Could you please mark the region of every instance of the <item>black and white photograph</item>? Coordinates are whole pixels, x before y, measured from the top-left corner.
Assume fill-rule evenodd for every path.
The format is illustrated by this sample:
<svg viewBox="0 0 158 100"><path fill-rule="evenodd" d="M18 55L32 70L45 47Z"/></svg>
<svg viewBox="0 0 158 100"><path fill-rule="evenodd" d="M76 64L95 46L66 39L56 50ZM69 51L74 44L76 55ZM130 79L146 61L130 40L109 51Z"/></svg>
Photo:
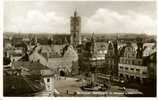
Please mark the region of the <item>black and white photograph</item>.
<svg viewBox="0 0 158 100"><path fill-rule="evenodd" d="M46 1L37 0L21 1L23 0L16 1L12 0L6 1L4 0L3 7L3 76L3 96L6 97L106 97L153 97L155 98L157 94L157 45L157 23L156 25L157 17L156 15L157 11L156 0L150 1L86 1Z"/></svg>

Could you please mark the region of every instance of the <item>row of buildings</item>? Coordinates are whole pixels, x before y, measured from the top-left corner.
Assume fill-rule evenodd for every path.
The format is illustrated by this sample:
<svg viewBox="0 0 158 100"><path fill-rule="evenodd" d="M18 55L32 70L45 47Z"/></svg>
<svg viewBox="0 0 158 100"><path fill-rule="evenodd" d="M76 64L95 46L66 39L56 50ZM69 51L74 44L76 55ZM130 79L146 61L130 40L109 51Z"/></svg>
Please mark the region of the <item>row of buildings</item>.
<svg viewBox="0 0 158 100"><path fill-rule="evenodd" d="M43 94L50 95L50 96L54 94L54 71L47 66L46 66L42 64L38 61L32 61L30 60L28 55L26 54L22 56L19 56L19 59L15 59L12 57L14 57L13 55L9 56L8 55L5 50L5 54L3 58L3 80L4 86L3 88L4 92L4 96L32 96L36 95L33 93L36 93L40 91L42 91L41 93Z"/></svg>
<svg viewBox="0 0 158 100"><path fill-rule="evenodd" d="M53 44L55 40L50 38L49 39L41 38L34 37L30 39L22 39L24 38L18 39L5 39L4 44L4 52L6 52L5 65L6 65L11 61L16 61L13 63L18 63L21 58L20 64L19 64L14 67L24 67L24 69L28 69L32 70L33 67L28 67L33 65L34 63L38 63L52 71L53 77L57 75L64 76L69 76L79 74L81 74L88 77L92 77L94 82L101 83L105 83L110 80L113 81L117 81L121 79L127 81L125 80L132 81L136 81L142 83L149 79L156 80L156 43L144 43L142 39L138 38L135 42L119 42L120 40L117 36L115 40L104 42L96 42L94 32L89 39L82 41L81 37L81 19L78 15L76 11L75 11L73 16L70 19L70 36L63 36L62 39L64 42L64 44L55 45ZM54 88L52 85L53 79L49 75L41 74L45 76L44 80L47 91L49 86L50 90ZM39 66L36 66L35 71L37 71ZM43 74L45 71L40 70ZM12 60L8 60L9 57ZM33 64L29 65L26 63Z"/></svg>
<svg viewBox="0 0 158 100"><path fill-rule="evenodd" d="M17 35L8 38L4 38L4 44L3 48L4 52L3 66L4 70L4 96L24 96L37 95L37 94L41 96L41 95L50 96L54 95L54 83L55 79L59 76L67 76L72 75L78 73L78 57L77 53L73 48L78 42L78 40L76 41L75 37L79 37L74 35L73 34L73 39L71 36L71 44L69 45L68 41L67 36L64 36L64 44L60 44L54 45L54 41L51 37L47 38L41 37L43 38L32 37L28 38L20 37ZM72 20L78 21L80 20L76 19L77 16L77 12L75 12L74 17L76 17ZM79 24L75 23L73 23L77 25ZM62 37L57 37L60 38Z"/></svg>
<svg viewBox="0 0 158 100"><path fill-rule="evenodd" d="M96 77L99 77L110 76L111 81L112 80L117 78L127 80L135 80L138 82L143 83L147 78L148 80L150 71L149 73L151 66L149 65L153 65L152 68L156 68L156 64L150 64L154 62L150 60L150 56L156 55L156 43L145 43L143 39L143 38L140 37L136 38L134 42L128 41L127 40L122 43L120 39L116 35L116 39L108 42L96 42L95 39L94 32L90 38L91 39L85 42L81 42L81 37L80 33L81 29L81 19L78 15L77 17L77 12L75 12L73 17L71 17L71 43L78 52L79 60L78 59L80 69L79 69L82 73L84 72L88 74L91 73L95 73ZM106 79L101 79L104 80Z"/></svg>
<svg viewBox="0 0 158 100"><path fill-rule="evenodd" d="M144 43L139 41L136 43L132 43L118 44L117 40L113 41L114 42L109 41L109 43L105 43L106 46L103 48L104 45L99 47L98 48L98 44L94 41L93 36L90 42L85 44L79 56L80 65L81 69L81 72L87 72L91 71L93 73L99 74L95 76L99 77L101 75L106 76L110 76L110 77L115 79L116 78L127 80L136 80L141 83L147 79L149 78L149 71L151 66L148 66L153 62L149 60L151 56L156 55L156 44L154 43ZM152 64L153 66L151 67L156 68L156 64Z"/></svg>
<svg viewBox="0 0 158 100"><path fill-rule="evenodd" d="M47 62L54 62L55 66L59 67L64 66L64 64L58 64L64 62L64 61L69 63L65 65L69 65L61 68L65 69L65 74L66 73L68 73L66 70L71 70L66 68L71 68L73 62L74 64L75 61L76 68L79 72L89 72L90 70L94 71L98 73L101 73L115 77L119 76L120 77L129 78L133 79L134 78L142 81L143 78L147 78L147 77L148 69L147 64L148 63L144 64L145 60L146 59L151 57L148 57L156 52L156 44L154 43L143 43L143 40L140 38L131 43L127 41L121 42L119 42L123 40L118 38L117 36L115 40L114 40L106 42L97 42L95 39L94 32L90 39L83 41L82 42L81 35L81 18L82 17L78 16L77 11L75 11L73 16L70 17L70 36L64 36L63 38L65 42L61 45L53 45L53 39L47 39L41 40L36 38L32 40L31 44L27 44L27 42L21 43L17 43L19 39L14 39L13 44L14 46L14 42L18 44L18 45L15 45L15 49L19 49L18 50L14 50L17 54L21 54L23 48L25 52L28 49L27 46L33 44L33 45L38 44L40 44L40 54L42 54L44 58L50 60ZM76 60L74 61L73 60L67 61L64 58L64 49L67 49L67 46L71 51L75 52L72 54L70 53L69 55L75 55ZM23 45L21 47L19 44ZM7 51L11 51L10 49ZM45 42L47 43L42 43Z"/></svg>

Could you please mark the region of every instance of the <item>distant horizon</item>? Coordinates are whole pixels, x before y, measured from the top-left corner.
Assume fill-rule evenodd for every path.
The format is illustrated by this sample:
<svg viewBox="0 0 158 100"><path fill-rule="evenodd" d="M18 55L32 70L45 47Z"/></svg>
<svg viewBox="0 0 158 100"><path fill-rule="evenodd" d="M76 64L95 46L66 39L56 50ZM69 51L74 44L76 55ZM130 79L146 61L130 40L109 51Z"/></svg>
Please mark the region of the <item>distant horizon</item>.
<svg viewBox="0 0 158 100"><path fill-rule="evenodd" d="M3 32L3 34L9 33L18 34L25 35L26 34L30 34L41 35L45 34L56 35L70 35L70 33L61 33L47 32ZM134 35L145 35L152 36L156 36L156 34L152 34L142 33L137 34L139 33L117 33L119 32L115 33L116 32L112 33L93 33L96 35L111 35L109 34L114 35L119 34L117 35L121 34L122 36L122 34L127 35L131 35L129 34ZM81 35L86 34L84 35L88 34L86 35L90 34L94 34L92 33L88 32L90 33L87 32L85 33L80 33Z"/></svg>

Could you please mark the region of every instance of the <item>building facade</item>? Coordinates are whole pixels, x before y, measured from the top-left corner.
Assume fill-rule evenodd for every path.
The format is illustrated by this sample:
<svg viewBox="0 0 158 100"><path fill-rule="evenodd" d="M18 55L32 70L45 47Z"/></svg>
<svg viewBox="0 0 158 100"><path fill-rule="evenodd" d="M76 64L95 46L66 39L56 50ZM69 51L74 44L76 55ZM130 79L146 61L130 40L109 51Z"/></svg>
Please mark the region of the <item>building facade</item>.
<svg viewBox="0 0 158 100"><path fill-rule="evenodd" d="M46 70L42 70L41 73L42 76L44 81L45 87L45 91L48 92L49 96L53 96L54 94L54 73L50 70L46 69L48 70L44 69Z"/></svg>
<svg viewBox="0 0 158 100"><path fill-rule="evenodd" d="M86 42L82 49L81 54L79 57L80 73L80 74L84 74L83 73L88 77L89 77L88 79L91 85L99 84L97 83L99 82L100 84L99 80L100 81L99 79L100 73L104 73L106 72L105 67L105 55L107 52L107 48L106 43L102 42L96 42L95 39L94 34L93 34L90 40Z"/></svg>
<svg viewBox="0 0 158 100"><path fill-rule="evenodd" d="M4 67L4 84L5 82L4 89L4 95L7 96L21 96L25 94L29 94L28 95L32 94L36 95L36 93L40 92L40 94L44 94L52 96L54 92L54 72L46 66L43 65L38 62L34 61L16 61L11 63L9 67Z"/></svg>
<svg viewBox="0 0 158 100"><path fill-rule="evenodd" d="M101 71L103 70L99 68L101 68L105 65L103 64L105 59L105 53L107 53L105 43L97 43L94 38L94 34L93 34L90 40L85 43L82 47L81 52L79 56L79 60L82 73L83 72L87 72L91 70L95 71L94 70L96 67L96 71L95 69L96 73L97 71Z"/></svg>
<svg viewBox="0 0 158 100"><path fill-rule="evenodd" d="M70 29L71 39L70 38L71 42L72 46L73 44L73 47L75 47L80 44L81 44L81 38L80 34L81 30L81 17L77 15L77 11L75 11L74 14L75 15L71 17L70 25Z"/></svg>
<svg viewBox="0 0 158 100"><path fill-rule="evenodd" d="M126 80L130 80L133 81L135 80L136 82L143 83L144 80L148 77L147 70L147 65L146 67L143 63L143 59L141 54L137 54L142 52L138 51L141 50L141 45L138 45L137 51L134 47L133 48L131 44L127 44L125 48L124 47L124 52L122 56L121 54L121 58L120 56L118 67L119 65L118 73L120 78L122 78Z"/></svg>
<svg viewBox="0 0 158 100"><path fill-rule="evenodd" d="M55 71L55 73L61 76L63 76L78 74L78 56L76 51L74 50L72 45L67 45L65 50L63 56L55 57L57 56L45 56L41 53L43 52L38 52L41 51L41 46L37 46L35 49L32 53L32 54L29 55L29 60L32 61L37 61L42 64L49 67L51 69ZM44 46L44 50L45 48L47 52L54 53L53 50L55 49L50 50L50 47L49 50L47 46ZM53 54L48 54L51 55Z"/></svg>
<svg viewBox="0 0 158 100"><path fill-rule="evenodd" d="M105 61L106 73L104 73L108 75L117 76L118 74L118 57L117 53L118 53L117 45L117 41L112 41L114 42L109 41L107 53L105 56Z"/></svg>
<svg viewBox="0 0 158 100"><path fill-rule="evenodd" d="M155 81L156 79L156 59L157 55L155 51L154 53L148 56L147 59L148 73L149 80Z"/></svg>
<svg viewBox="0 0 158 100"><path fill-rule="evenodd" d="M118 54L117 56L118 52L117 45L117 41L115 40L116 41L111 42L113 41L109 41L107 45L107 53L104 54L104 61L103 66L100 68L101 69L97 71L96 80L97 78L97 83L106 85L107 87L110 83L110 81L119 81L117 80L118 76L117 78L118 74Z"/></svg>

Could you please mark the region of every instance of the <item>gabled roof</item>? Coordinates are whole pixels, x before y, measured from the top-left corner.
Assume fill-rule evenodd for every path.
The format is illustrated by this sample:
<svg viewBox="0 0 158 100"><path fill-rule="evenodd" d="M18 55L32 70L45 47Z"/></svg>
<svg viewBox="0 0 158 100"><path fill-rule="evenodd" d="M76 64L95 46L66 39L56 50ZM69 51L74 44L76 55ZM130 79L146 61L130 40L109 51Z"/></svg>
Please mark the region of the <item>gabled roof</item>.
<svg viewBox="0 0 158 100"><path fill-rule="evenodd" d="M76 62L78 60L78 56L77 53L73 48L73 46L69 45L67 48L67 49L62 57L58 58L50 58L48 61L48 65L50 69L55 69L61 67L63 67L70 71L72 66L72 62Z"/></svg>
<svg viewBox="0 0 158 100"><path fill-rule="evenodd" d="M50 70L48 67L43 65L38 62L34 62L22 61L16 61L18 62L14 62L12 65L15 69L16 70L20 69L22 74L22 75L27 76L33 77L37 76L41 76L42 75L43 76L41 72L45 70L48 70L46 71ZM48 74L49 76L49 73L44 74L47 75ZM53 76L53 71L52 74Z"/></svg>
<svg viewBox="0 0 158 100"><path fill-rule="evenodd" d="M32 70L39 70L48 69L48 67L43 65L38 62L22 61L16 61L18 62L14 62L13 65L15 68L22 68L20 67L26 68Z"/></svg>

